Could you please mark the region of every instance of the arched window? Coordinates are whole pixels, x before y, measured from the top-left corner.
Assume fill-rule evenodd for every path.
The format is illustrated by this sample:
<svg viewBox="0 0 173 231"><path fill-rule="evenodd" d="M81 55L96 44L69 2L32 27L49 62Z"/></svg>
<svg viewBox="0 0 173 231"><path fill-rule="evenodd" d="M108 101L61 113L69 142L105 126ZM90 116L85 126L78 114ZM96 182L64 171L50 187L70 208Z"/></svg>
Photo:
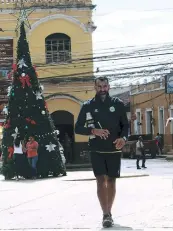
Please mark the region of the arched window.
<svg viewBox="0 0 173 231"><path fill-rule="evenodd" d="M71 41L70 37L65 34L59 33L55 33L50 35L45 39L46 53L46 62L47 64L54 63L58 63L71 62Z"/></svg>

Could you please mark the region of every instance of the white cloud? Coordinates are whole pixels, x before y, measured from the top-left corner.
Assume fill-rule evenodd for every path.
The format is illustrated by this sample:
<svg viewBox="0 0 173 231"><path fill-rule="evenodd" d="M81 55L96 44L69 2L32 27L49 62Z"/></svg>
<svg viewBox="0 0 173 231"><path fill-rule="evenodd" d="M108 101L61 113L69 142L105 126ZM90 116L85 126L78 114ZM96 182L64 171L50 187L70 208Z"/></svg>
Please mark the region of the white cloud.
<svg viewBox="0 0 173 231"><path fill-rule="evenodd" d="M106 43L108 43L112 48L112 44L115 47L120 46L137 45L141 44L156 43L169 42L173 41L173 32L172 27L173 15L167 12L151 11L153 12L144 11L120 10L105 16L96 18L95 22L98 28L94 33L93 37L94 41L94 48L101 48L105 46L108 47Z"/></svg>
<svg viewBox="0 0 173 231"><path fill-rule="evenodd" d="M169 24L156 24L154 25L149 25L145 28L141 28L140 32L137 39L136 38L136 43L139 44L159 43L164 43L168 42L173 41L173 31L171 29L171 25Z"/></svg>
<svg viewBox="0 0 173 231"><path fill-rule="evenodd" d="M127 57L130 57L128 52L131 52L127 46L142 46L146 48L149 47L149 44L159 44L157 45L152 45L152 48L157 46L157 48L163 46L160 44L166 43L173 42L173 32L172 28L173 14L173 9L169 11L169 7L168 1L165 0L164 10L159 4L162 4L161 1L157 0L158 4L159 5L151 6L150 7L149 0L143 2L143 9L138 3L139 0L133 0L132 3L133 6L126 7L125 0L121 0L121 7L118 1L112 0L107 0L105 5L101 0L95 0L101 3L98 8L97 15L94 19L95 23L98 27L93 36L93 43L95 52L100 52L100 55L104 54L109 52L104 50L107 49L112 48L108 51L115 54L115 50L113 48L122 47L126 47L123 50L124 54L127 53ZM95 63L95 68L99 66L101 71L106 71L105 74L112 73L117 74L125 72L138 71L137 76L142 74L139 72L140 68L138 69L132 67L138 66L142 66L146 65L146 67L140 69L146 71L144 70L154 69L155 67L149 67L154 64L158 69L160 64L171 62L173 61L172 55L168 56L169 55L156 56L158 55L149 57L133 59L127 58L126 60L121 58L116 60L109 60L105 62L99 62ZM157 71L152 75L149 78L156 75L158 77ZM170 69L167 64L166 66L166 71ZM171 46L167 49L171 52L172 48ZM109 4L109 10L105 7ZM148 53L144 49L144 55ZM112 1L111 8L109 3L107 3ZM132 69L127 70L127 67L131 67ZM173 5L173 0L169 2ZM159 8L163 10L153 10ZM100 11L102 16L98 15ZM138 4L137 8L134 4ZM161 72L164 73L165 69ZM109 11L112 13L106 13ZM118 68L120 70L115 70ZM105 72L100 72L103 74ZM128 83L128 80L125 81ZM102 4L102 8L100 7ZM109 72L106 70L110 70Z"/></svg>

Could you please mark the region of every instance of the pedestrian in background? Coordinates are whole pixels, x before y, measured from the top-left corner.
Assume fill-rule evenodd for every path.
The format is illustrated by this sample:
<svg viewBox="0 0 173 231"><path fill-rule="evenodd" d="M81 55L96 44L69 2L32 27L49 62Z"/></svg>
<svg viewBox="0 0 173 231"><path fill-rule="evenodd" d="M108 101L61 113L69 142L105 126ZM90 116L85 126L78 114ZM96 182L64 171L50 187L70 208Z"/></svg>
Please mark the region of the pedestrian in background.
<svg viewBox="0 0 173 231"><path fill-rule="evenodd" d="M121 150L125 144L128 136L128 122L124 104L121 100L117 98L113 98L109 96L109 91L110 87L109 83L108 78L104 77L100 77L95 80L95 86L96 94L94 98L84 103L79 114L75 127L75 133L83 135L89 135L89 143L91 154L91 161L94 173L96 177L97 183L97 193L103 213L103 222L102 220L103 227L109 227L113 226L113 221L111 211L115 196L116 192L116 178L120 177L121 154Z"/></svg>
<svg viewBox="0 0 173 231"><path fill-rule="evenodd" d="M32 169L32 178L35 179L37 178L37 170L38 154L38 142L36 142L34 136L30 136L29 139L29 140L26 145L27 156L29 164Z"/></svg>
<svg viewBox="0 0 173 231"><path fill-rule="evenodd" d="M72 144L71 139L68 134L69 133L65 133L64 140L64 144L63 142L64 148L64 153L66 160L67 163L72 163Z"/></svg>
<svg viewBox="0 0 173 231"><path fill-rule="evenodd" d="M19 180L19 176L23 176L24 174L25 163L24 148L23 142L19 136L14 140L14 153L13 155L15 167L16 176L16 180Z"/></svg>
<svg viewBox="0 0 173 231"><path fill-rule="evenodd" d="M67 176L66 167L66 159L64 155L64 149L60 142L58 140L59 145L59 149L62 160L64 166L62 174L63 176Z"/></svg>
<svg viewBox="0 0 173 231"><path fill-rule="evenodd" d="M139 165L140 160L142 159L142 168L146 168L145 164L146 160L144 149L144 146L142 137L140 136L138 139L137 143L136 144L136 154L137 158L136 165L137 169L141 169L141 167Z"/></svg>
<svg viewBox="0 0 173 231"><path fill-rule="evenodd" d="M163 149L162 144L162 138L160 134L158 132L157 135L155 138L157 147L158 147L158 155L161 154L163 154L162 149Z"/></svg>

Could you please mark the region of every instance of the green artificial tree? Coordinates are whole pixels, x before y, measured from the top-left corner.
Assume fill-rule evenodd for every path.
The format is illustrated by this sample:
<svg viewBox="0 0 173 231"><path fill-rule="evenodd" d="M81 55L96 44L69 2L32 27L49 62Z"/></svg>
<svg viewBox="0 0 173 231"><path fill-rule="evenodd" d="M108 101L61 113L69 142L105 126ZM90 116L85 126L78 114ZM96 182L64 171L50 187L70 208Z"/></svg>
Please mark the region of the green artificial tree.
<svg viewBox="0 0 173 231"><path fill-rule="evenodd" d="M6 179L14 178L15 172L13 157L13 141L19 134L22 140L26 139L30 136L34 136L39 145L38 152L39 156L37 168L38 168L38 174L43 177L46 177L50 174L57 176L65 171L65 167L63 164L59 149L59 144L56 132L55 127L48 111L46 103L42 91L43 89L38 80L36 71L32 64L29 50L29 46L26 37L24 20L20 26L20 35L17 48L17 60L16 64L13 64L13 79L12 84L9 88L9 93L8 94L9 98L7 107L5 109L6 117L3 130L2 149L3 162L2 173ZM26 172L24 177L29 177L29 173Z"/></svg>

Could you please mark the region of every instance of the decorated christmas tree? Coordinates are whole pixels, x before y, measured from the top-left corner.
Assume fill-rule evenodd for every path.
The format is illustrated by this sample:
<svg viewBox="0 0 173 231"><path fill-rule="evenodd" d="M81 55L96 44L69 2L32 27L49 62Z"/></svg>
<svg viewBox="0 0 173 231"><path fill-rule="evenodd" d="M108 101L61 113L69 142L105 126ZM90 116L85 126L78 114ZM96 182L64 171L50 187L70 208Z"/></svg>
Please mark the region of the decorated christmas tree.
<svg viewBox="0 0 173 231"><path fill-rule="evenodd" d="M17 57L16 64L13 64L12 71L13 75L12 84L8 89L8 95L9 97L8 104L4 110L6 117L3 130L2 149L3 162L2 173L7 180L15 176L15 171L13 157L13 147L14 139L18 136L20 136L22 140L27 140L30 136L34 136L39 145L38 154L39 158L37 168L39 176L46 177L51 174L57 176L65 171L65 168L63 164L59 149L59 144L54 124L49 114L43 94L43 89L38 80L36 71L32 64L29 50L29 46L26 38L25 25L23 20L20 25L20 35L17 48Z"/></svg>

